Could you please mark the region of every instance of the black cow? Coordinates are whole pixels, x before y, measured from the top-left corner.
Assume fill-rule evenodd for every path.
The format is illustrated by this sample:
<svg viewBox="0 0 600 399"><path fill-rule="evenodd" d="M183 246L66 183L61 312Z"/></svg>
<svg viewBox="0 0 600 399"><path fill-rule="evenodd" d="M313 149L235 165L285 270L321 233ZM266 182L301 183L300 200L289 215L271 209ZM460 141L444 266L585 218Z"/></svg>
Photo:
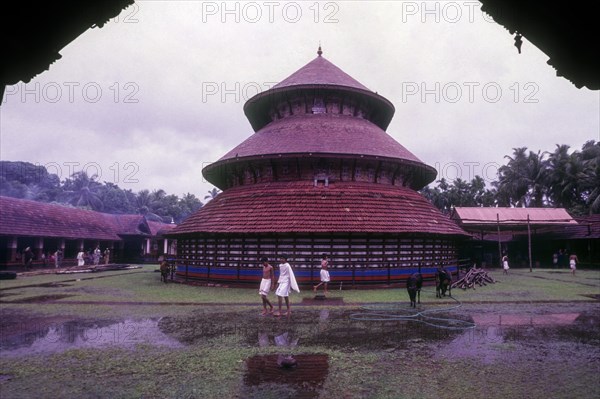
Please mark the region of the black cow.
<svg viewBox="0 0 600 399"><path fill-rule="evenodd" d="M451 291L452 277L451 273L444 268L444 265L438 268L436 275L436 298L441 298L446 295L446 291L450 292L448 293L451 298Z"/></svg>
<svg viewBox="0 0 600 399"><path fill-rule="evenodd" d="M420 272L418 272L411 275L407 281L407 289L411 304L411 307L416 307L417 300L420 305L420 293L422 286L423 282L423 278Z"/></svg>

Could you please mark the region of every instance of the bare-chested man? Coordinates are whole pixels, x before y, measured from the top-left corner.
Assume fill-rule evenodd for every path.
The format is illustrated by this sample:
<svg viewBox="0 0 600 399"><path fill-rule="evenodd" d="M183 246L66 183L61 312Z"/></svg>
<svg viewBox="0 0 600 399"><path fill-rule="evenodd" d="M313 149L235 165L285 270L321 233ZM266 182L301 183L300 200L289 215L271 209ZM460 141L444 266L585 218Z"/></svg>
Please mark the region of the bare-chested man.
<svg viewBox="0 0 600 399"><path fill-rule="evenodd" d="M268 259L266 257L262 257L261 260L263 267L261 284L260 285L259 293L262 299L262 303L264 309L261 315L265 315L268 313L273 313L273 306L268 299L268 295L271 290L272 286L272 282L274 279L274 271L272 266L268 263ZM267 309L267 304L270 308L269 312Z"/></svg>
<svg viewBox="0 0 600 399"><path fill-rule="evenodd" d="M569 264L571 271L572 274L575 275L576 267L576 266L579 261L576 254L571 254L569 258Z"/></svg>

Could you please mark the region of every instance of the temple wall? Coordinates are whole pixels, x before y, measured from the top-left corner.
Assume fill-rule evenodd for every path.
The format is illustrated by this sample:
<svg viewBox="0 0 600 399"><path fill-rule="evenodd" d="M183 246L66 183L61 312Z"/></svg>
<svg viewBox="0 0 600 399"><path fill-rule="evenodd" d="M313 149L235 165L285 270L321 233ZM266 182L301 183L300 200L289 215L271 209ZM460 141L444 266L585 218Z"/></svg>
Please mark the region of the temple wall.
<svg viewBox="0 0 600 399"><path fill-rule="evenodd" d="M285 159L247 162L242 164L234 165L224 169L228 179L228 187L278 181L317 181L322 185L326 179L329 183L338 182L350 182L375 183L384 185L403 186L406 180L405 173L399 172L398 165L390 162L365 160L316 158L283 158Z"/></svg>
<svg viewBox="0 0 600 399"><path fill-rule="evenodd" d="M367 102L358 101L356 96L352 95L345 96L339 92L323 90L313 91L301 91L284 98L274 98L270 109L268 113L272 121L282 119L293 115L318 114L326 113L327 114L353 116L358 118L370 120L370 117L373 111Z"/></svg>
<svg viewBox="0 0 600 399"><path fill-rule="evenodd" d="M178 252L179 262L186 262L191 266L232 267L256 267L260 265L259 259L265 255L271 262L277 263L277 255L286 254L295 268L308 268L319 265L323 253L329 255L333 268L414 268L419 266L430 267L436 266L443 262L449 264L457 262L457 252L455 242L451 237L435 236L416 237L387 235L367 236L333 235L272 235L268 236L252 235L207 235L199 234L193 238L178 238Z"/></svg>

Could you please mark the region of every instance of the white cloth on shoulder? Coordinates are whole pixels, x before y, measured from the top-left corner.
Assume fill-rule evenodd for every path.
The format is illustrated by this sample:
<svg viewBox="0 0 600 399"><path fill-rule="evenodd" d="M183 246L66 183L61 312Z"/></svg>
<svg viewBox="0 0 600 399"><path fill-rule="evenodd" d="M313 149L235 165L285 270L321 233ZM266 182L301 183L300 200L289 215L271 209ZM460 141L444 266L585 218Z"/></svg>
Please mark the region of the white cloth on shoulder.
<svg viewBox="0 0 600 399"><path fill-rule="evenodd" d="M291 290L295 291L299 293L300 291L293 271L290 265L286 262L279 265L280 273L278 281L279 285L276 291L277 296L285 297L289 296Z"/></svg>

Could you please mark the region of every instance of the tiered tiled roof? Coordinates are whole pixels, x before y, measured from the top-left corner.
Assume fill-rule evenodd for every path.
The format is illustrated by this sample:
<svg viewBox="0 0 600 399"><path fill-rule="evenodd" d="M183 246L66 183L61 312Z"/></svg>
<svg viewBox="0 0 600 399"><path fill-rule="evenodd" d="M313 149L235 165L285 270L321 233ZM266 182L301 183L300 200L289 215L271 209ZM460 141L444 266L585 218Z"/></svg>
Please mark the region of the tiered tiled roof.
<svg viewBox="0 0 600 399"><path fill-rule="evenodd" d="M256 133L214 163L204 168L203 173L207 180L223 189L222 193L172 231L172 235L200 233L361 233L466 235L464 231L415 191L435 179L436 170L425 164L385 132L394 112L394 107L387 99L371 91L321 56L320 48L319 56L272 88L251 98L243 108ZM296 159L297 181L283 182L277 174L278 160L288 157ZM377 170L382 169L382 175L395 177L376 181L377 171L365 179L357 176L362 168L371 168L373 159L379 159ZM352 174L343 175L340 159L353 160ZM311 174L316 178L324 174L329 187L315 187ZM321 161L328 166L322 173L316 165ZM397 186L400 181L407 187Z"/></svg>
<svg viewBox="0 0 600 399"><path fill-rule="evenodd" d="M193 233L199 231L209 233L225 232L230 233L364 233L412 233L465 235L464 231L412 189L381 185L354 183L334 183L326 187L315 188L310 182L276 182L272 183L237 187L226 190L178 226L173 232L177 234Z"/></svg>
<svg viewBox="0 0 600 399"><path fill-rule="evenodd" d="M165 227L170 229L172 225L153 222L145 222L142 215L115 215L86 210L55 204L51 204L0 196L0 235L15 236L46 237L57 237L74 239L120 240L122 235L152 235ZM145 232L139 228L146 223L150 226L149 231Z"/></svg>
<svg viewBox="0 0 600 399"><path fill-rule="evenodd" d="M222 157L221 160L243 157L286 154L340 154L365 155L377 157L399 158L422 163L418 158L381 129L369 121L350 116L334 116L323 114L321 115L305 115L293 116L273 122L253 135Z"/></svg>

